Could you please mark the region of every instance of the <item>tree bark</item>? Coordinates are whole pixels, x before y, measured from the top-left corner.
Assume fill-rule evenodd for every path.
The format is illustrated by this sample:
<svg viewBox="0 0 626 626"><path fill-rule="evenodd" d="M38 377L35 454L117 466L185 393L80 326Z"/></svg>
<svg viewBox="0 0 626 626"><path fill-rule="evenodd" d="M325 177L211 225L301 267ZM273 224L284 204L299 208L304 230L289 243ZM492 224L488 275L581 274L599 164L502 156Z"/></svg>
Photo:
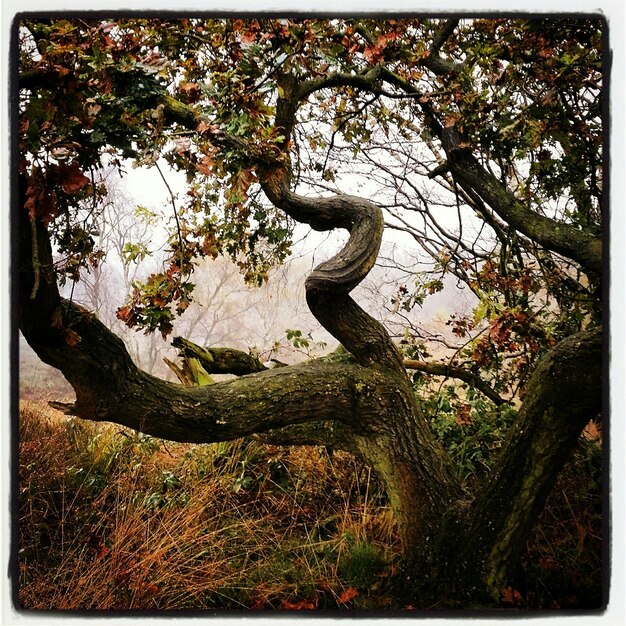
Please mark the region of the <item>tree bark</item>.
<svg viewBox="0 0 626 626"><path fill-rule="evenodd" d="M54 279L52 252L46 227L37 218L32 225L27 213L21 208L20 271L20 330L41 359L62 372L76 392L76 403L63 407L65 411L90 420L115 422L161 438L198 443L223 441L260 433L279 440L281 429L286 428L286 439L295 444L295 436L302 436L301 444L320 440L319 423L323 423L334 445L358 454L377 471L386 486L405 546L412 555L423 551L442 516L461 496L448 458L434 439L419 409L399 354L381 324L362 311L342 290L350 290L365 276L373 264L383 230L381 225L369 240L366 235L371 221L380 222L378 208L360 199L343 198L321 201L319 214L314 211L317 201L308 202L289 194L290 209L310 211L310 220L318 226L332 227L336 219L351 229L351 239L340 253L314 270L307 283L307 297L324 322L353 354L357 363L313 363L276 369L205 387L187 387L158 379L136 368L120 339L110 332L93 314L61 298ZM35 274L32 243L36 241L39 263L39 288L32 299ZM364 222L358 222L361 207L366 206ZM31 224L38 236L30 237Z"/></svg>
<svg viewBox="0 0 626 626"><path fill-rule="evenodd" d="M468 148L462 147L461 137L453 130L445 129L442 133L442 142L447 155L449 168L458 184L469 193L475 192L490 206L501 219L527 237L549 250L553 251L577 262L587 271L599 277L602 275L602 238L570 224L557 222L530 209L481 165Z"/></svg>
<svg viewBox="0 0 626 626"><path fill-rule="evenodd" d="M291 191L287 154L259 165L260 182L271 201L295 219L321 231L345 227L351 235L341 252L313 270L305 282L307 302L320 323L353 355L356 363L311 363L255 373L224 383L191 388L157 379L136 367L121 341L91 313L59 296L47 226L24 210L26 181L20 177L19 226L19 321L22 334L43 361L61 370L76 392L76 402L63 408L85 419L111 421L166 439L199 443L221 441L252 435L275 443L329 443L359 455L374 468L386 486L403 542L405 558L402 583L423 599L435 591L459 597L479 589L497 597L544 500L586 421L598 412L600 395L601 332L578 335L560 343L544 358L530 383L519 417L497 467L474 502L468 502L453 472L450 458L435 439L417 401L399 353L382 324L364 312L348 294L369 273L378 253L383 227L381 208L363 198L341 195L324 198L305 198ZM276 126L291 131L299 102L297 85L293 84L278 101ZM186 106L172 101L165 112L194 129L200 119ZM592 241L588 267L597 269L600 252ZM227 137L215 132L216 145L230 145ZM461 168L467 157L460 155L452 167ZM209 361L218 357L209 351Z"/></svg>
<svg viewBox="0 0 626 626"><path fill-rule="evenodd" d="M475 589L477 579L493 597L499 597L539 514L563 466L569 459L584 427L590 420L599 416L602 409L602 335L601 328L572 335L556 345L540 362L530 380L523 404L494 470L489 475L469 510L455 564L461 585L470 591Z"/></svg>

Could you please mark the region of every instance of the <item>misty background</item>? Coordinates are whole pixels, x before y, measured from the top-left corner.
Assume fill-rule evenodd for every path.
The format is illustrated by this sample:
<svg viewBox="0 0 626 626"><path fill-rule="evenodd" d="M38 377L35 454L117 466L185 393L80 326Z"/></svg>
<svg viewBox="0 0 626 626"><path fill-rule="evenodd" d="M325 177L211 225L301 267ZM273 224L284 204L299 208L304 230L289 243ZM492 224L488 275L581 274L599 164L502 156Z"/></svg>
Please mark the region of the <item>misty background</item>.
<svg viewBox="0 0 626 626"><path fill-rule="evenodd" d="M123 178L114 170L105 171L104 180L108 190L108 199L97 222L97 232L92 233L97 246L107 253L99 265L82 271L79 282L68 281L63 287L63 295L93 311L103 323L121 338L138 366L149 373L170 380L176 379L162 359L176 360L176 351L169 343L174 336L182 336L200 345L230 347L257 353L262 361L269 362L273 359L290 364L328 353L337 347L337 341L319 325L306 306L304 285L306 276L315 266L338 252L349 235L345 231L315 232L305 225L295 225L293 253L285 263L271 271L267 283L259 287L247 286L235 262L222 256L200 261L191 280L196 286L191 306L174 321L174 330L165 341L158 332L149 334L129 328L115 316L117 309L124 304L134 281L142 281L165 266L167 236L165 227L174 219L172 203L165 183L155 168L129 168ZM366 279L353 292L354 299L368 312L383 323L396 341L426 341L429 357L440 358L458 346L446 322L452 314L468 314L477 301L469 290L450 276L443 277L444 290L429 296L409 312L400 306L397 297L400 288L413 292L422 272L432 268L410 235L401 231L386 229L377 263ZM74 397L73 390L58 371L42 363L20 334L19 343L19 369L20 397L24 399L39 397L66 400ZM185 193L184 177L169 169L164 174L176 198ZM294 345L287 337L287 330L299 330L307 345Z"/></svg>

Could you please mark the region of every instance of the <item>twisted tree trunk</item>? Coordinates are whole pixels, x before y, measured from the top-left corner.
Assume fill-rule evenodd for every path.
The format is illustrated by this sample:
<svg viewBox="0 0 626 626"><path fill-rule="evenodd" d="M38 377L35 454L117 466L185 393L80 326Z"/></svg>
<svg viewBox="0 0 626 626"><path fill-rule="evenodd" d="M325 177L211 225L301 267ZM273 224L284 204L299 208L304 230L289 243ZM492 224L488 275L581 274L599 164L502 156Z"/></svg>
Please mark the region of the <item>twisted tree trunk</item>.
<svg viewBox="0 0 626 626"><path fill-rule="evenodd" d="M519 420L493 474L473 502L461 491L449 458L433 436L404 369L402 359L384 327L360 308L349 295L373 267L380 244L384 224L380 208L364 198L343 195L314 199L302 197L290 190L287 160L272 163L260 171L263 188L272 202L292 217L318 230L346 228L351 237L338 255L316 267L306 280L306 299L315 317L354 355L355 363L311 363L255 373L224 383L191 388L158 379L136 368L123 344L93 314L60 297L54 273L52 251L46 226L37 218L30 219L25 208L25 182L21 179L17 210L19 225L19 326L26 339L43 361L61 370L76 392L76 403L61 408L85 419L111 421L166 439L191 442L217 442L255 434L275 443L332 445L359 455L375 470L385 485L398 525L405 553L401 584L419 603L443 593L462 598L481 592L497 598L540 509L584 424L600 410L601 333L583 333L554 347L531 380ZM277 126L284 127L288 138L298 102L289 98L298 91L288 86L278 104ZM198 123L195 116L180 113L179 119L191 125Z"/></svg>

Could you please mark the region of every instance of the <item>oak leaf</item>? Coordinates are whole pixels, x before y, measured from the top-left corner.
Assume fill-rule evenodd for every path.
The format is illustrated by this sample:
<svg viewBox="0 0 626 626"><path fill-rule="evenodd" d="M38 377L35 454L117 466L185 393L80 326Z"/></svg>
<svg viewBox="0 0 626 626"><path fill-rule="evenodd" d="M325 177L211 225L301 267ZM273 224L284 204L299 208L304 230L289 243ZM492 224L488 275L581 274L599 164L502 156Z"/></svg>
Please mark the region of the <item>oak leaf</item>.
<svg viewBox="0 0 626 626"><path fill-rule="evenodd" d="M502 602L509 604L518 605L522 603L523 599L520 593L512 587L505 587L501 592Z"/></svg>
<svg viewBox="0 0 626 626"><path fill-rule="evenodd" d="M74 162L70 164L61 164L55 168L59 183L63 189L67 194L71 194L82 189L91 183L90 179L82 172L78 163Z"/></svg>

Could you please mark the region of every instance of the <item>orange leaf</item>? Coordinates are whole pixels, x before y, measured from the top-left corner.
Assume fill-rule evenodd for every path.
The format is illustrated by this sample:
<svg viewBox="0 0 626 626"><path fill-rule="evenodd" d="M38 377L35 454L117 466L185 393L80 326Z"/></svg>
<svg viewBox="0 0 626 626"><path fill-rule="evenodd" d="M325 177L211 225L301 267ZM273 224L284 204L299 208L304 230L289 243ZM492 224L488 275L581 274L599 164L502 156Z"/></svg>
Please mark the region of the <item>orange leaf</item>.
<svg viewBox="0 0 626 626"><path fill-rule="evenodd" d="M284 600L282 600L279 608L285 610L311 610L316 608L317 598L315 600L315 604L305 599L294 603Z"/></svg>
<svg viewBox="0 0 626 626"><path fill-rule="evenodd" d="M338 598L338 601L342 603L347 603L359 595L358 591L352 587L348 587Z"/></svg>
<svg viewBox="0 0 626 626"><path fill-rule="evenodd" d="M178 87L180 91L191 93L199 92L200 88L199 84L194 82L181 82Z"/></svg>
<svg viewBox="0 0 626 626"><path fill-rule="evenodd" d="M594 441L600 439L601 435L601 431L596 423L591 420L587 425L583 431L583 435L586 440L590 441Z"/></svg>
<svg viewBox="0 0 626 626"><path fill-rule="evenodd" d="M256 32L252 31L253 30L249 30L244 33L242 33L241 38L241 42L245 44L250 44L254 42L256 40L257 36Z"/></svg>
<svg viewBox="0 0 626 626"><path fill-rule="evenodd" d="M520 593L512 587L507 587L501 590L502 597L502 601L509 604L518 605L522 603L523 599Z"/></svg>

